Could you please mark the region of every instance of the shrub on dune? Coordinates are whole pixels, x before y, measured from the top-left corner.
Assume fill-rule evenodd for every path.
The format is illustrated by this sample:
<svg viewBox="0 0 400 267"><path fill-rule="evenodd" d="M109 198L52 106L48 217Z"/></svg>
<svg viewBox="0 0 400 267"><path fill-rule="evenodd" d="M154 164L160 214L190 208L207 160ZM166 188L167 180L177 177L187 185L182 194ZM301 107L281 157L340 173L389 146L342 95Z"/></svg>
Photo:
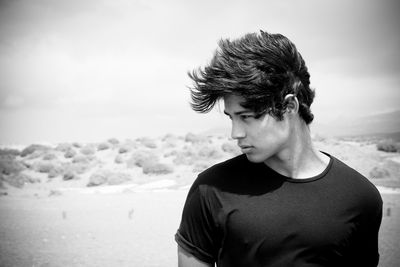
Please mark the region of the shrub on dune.
<svg viewBox="0 0 400 267"><path fill-rule="evenodd" d="M41 157L45 152L37 150L38 151L35 151L32 153L26 156L25 157L26 160L31 160L36 159Z"/></svg>
<svg viewBox="0 0 400 267"><path fill-rule="evenodd" d="M63 166L59 165L54 165L54 166L48 173L48 178L54 178L60 175L64 172L64 170Z"/></svg>
<svg viewBox="0 0 400 267"><path fill-rule="evenodd" d="M52 153L48 153L46 154L41 158L44 160L53 160L57 158L58 157L54 154Z"/></svg>
<svg viewBox="0 0 400 267"><path fill-rule="evenodd" d="M224 142L221 147L222 151L223 151L232 155L239 155L241 154L240 150L237 145L229 142Z"/></svg>
<svg viewBox="0 0 400 267"><path fill-rule="evenodd" d="M382 140L384 141L380 141L377 145L377 149L380 151L389 152L400 152L400 143L398 143L392 140Z"/></svg>
<svg viewBox="0 0 400 267"><path fill-rule="evenodd" d="M73 157L72 162L73 163L77 163L88 164L90 163L90 159L87 157L83 155L77 155Z"/></svg>
<svg viewBox="0 0 400 267"><path fill-rule="evenodd" d="M147 148L153 149L157 148L157 145L155 140L147 137L145 137L137 139L137 142L141 144L143 146Z"/></svg>
<svg viewBox="0 0 400 267"><path fill-rule="evenodd" d="M35 152L40 152L35 154L42 154L42 153L47 151L51 148L50 147L38 144L33 144L27 147L22 150L20 156L22 157L26 157L26 156L31 154Z"/></svg>
<svg viewBox="0 0 400 267"><path fill-rule="evenodd" d="M107 183L109 185L116 185L121 184L127 182L131 180L131 176L129 174L117 172L118 173L112 173L108 176Z"/></svg>
<svg viewBox="0 0 400 267"><path fill-rule="evenodd" d="M49 197L60 196L62 195L62 192L59 190L50 190L48 197L49 195Z"/></svg>
<svg viewBox="0 0 400 267"><path fill-rule="evenodd" d="M35 179L25 174L21 173L16 173L18 174L13 174L8 176L4 176L3 179L6 182L10 185L17 188L22 188L27 183L37 183L41 181L39 179Z"/></svg>
<svg viewBox="0 0 400 267"><path fill-rule="evenodd" d="M20 173L16 175L20 175L23 176L23 180L24 178L27 182L28 183L40 183L41 181L41 179L39 178L35 178L23 173Z"/></svg>
<svg viewBox="0 0 400 267"><path fill-rule="evenodd" d="M99 144L98 143L97 149L98 151L110 149L111 145L109 143L103 142Z"/></svg>
<svg viewBox="0 0 400 267"><path fill-rule="evenodd" d="M174 149L172 150L171 150L165 153L164 154L163 156L167 158L168 157L176 156L178 154L178 150Z"/></svg>
<svg viewBox="0 0 400 267"><path fill-rule="evenodd" d="M390 177L390 174L388 170L384 168L377 166L375 166L369 173L370 178L373 178L378 179Z"/></svg>
<svg viewBox="0 0 400 267"><path fill-rule="evenodd" d="M154 152L147 150L138 150L134 152L133 152L130 158L130 159L127 160L127 167L130 168L137 166L138 167L142 167L147 164L149 164L153 162L158 162L158 157Z"/></svg>
<svg viewBox="0 0 400 267"><path fill-rule="evenodd" d="M61 143L59 144L55 147L56 152L57 151L62 152L66 152L72 149L73 149L73 148L72 144L66 143Z"/></svg>
<svg viewBox="0 0 400 267"><path fill-rule="evenodd" d="M196 173L201 172L205 170L210 167L210 164L205 162L199 162L195 164L192 170L192 171Z"/></svg>
<svg viewBox="0 0 400 267"><path fill-rule="evenodd" d="M0 157L3 156L10 156L15 157L20 155L22 153L19 150L15 149L3 148L5 149L0 149Z"/></svg>
<svg viewBox="0 0 400 267"><path fill-rule="evenodd" d="M72 146L76 148L81 148L82 146L83 145L77 142L73 142L75 143L72 143Z"/></svg>
<svg viewBox="0 0 400 267"><path fill-rule="evenodd" d="M38 161L33 164L33 168L36 172L45 173L49 173L51 171L56 168L56 166L53 162L45 161Z"/></svg>
<svg viewBox="0 0 400 267"><path fill-rule="evenodd" d="M164 142L168 141L169 140L175 140L179 139L178 136L177 136L173 134L169 133L165 135L164 135L161 140Z"/></svg>
<svg viewBox="0 0 400 267"><path fill-rule="evenodd" d="M131 151L136 149L137 147L137 143L135 141L128 139L129 140L125 140L123 143L119 144L119 148L118 152L121 154L127 153Z"/></svg>
<svg viewBox="0 0 400 267"><path fill-rule="evenodd" d="M3 180L4 181L3 175L0 173L0 189L4 189L5 188L4 184Z"/></svg>
<svg viewBox="0 0 400 267"><path fill-rule="evenodd" d="M196 134L198 135L191 133L187 133L185 137L185 142L188 142L194 144L204 143L208 143L210 141L208 137L202 135Z"/></svg>
<svg viewBox="0 0 400 267"><path fill-rule="evenodd" d="M118 164L122 164L124 161L123 157L121 155L117 155L114 160L114 163Z"/></svg>
<svg viewBox="0 0 400 267"><path fill-rule="evenodd" d="M92 145L87 145L85 146L80 149L80 153L84 155L91 155L95 154L96 150L95 149Z"/></svg>
<svg viewBox="0 0 400 267"><path fill-rule="evenodd" d="M187 148L182 151L177 151L173 160L173 163L179 165L191 165L195 163L198 159L197 154L192 151L191 149Z"/></svg>
<svg viewBox="0 0 400 267"><path fill-rule="evenodd" d="M162 139L164 149L165 148L174 148L178 145L179 139L179 137L171 134L166 134Z"/></svg>
<svg viewBox="0 0 400 267"><path fill-rule="evenodd" d="M155 162L151 162L153 163L148 163L143 166L143 173L146 174L163 175L171 173L174 171L172 166L163 163Z"/></svg>
<svg viewBox="0 0 400 267"><path fill-rule="evenodd" d="M56 177L61 173L56 172L58 171L53 171L53 170L48 173L48 178L51 179Z"/></svg>
<svg viewBox="0 0 400 267"><path fill-rule="evenodd" d="M82 174L89 170L90 169L90 165L83 163L78 162L76 163L67 163L63 165L63 173L72 172L78 174Z"/></svg>
<svg viewBox="0 0 400 267"><path fill-rule="evenodd" d="M72 148L70 149L66 151L65 150L64 157L67 158L72 158L78 153L73 149Z"/></svg>
<svg viewBox="0 0 400 267"><path fill-rule="evenodd" d="M208 146L204 146L198 150L198 153L199 157L208 159L212 160L214 159L218 159L222 157L223 156L220 151L219 151L213 147Z"/></svg>
<svg viewBox="0 0 400 267"><path fill-rule="evenodd" d="M79 180L80 178L77 174L70 170L66 172L63 175L63 179L64 181L73 180Z"/></svg>
<svg viewBox="0 0 400 267"><path fill-rule="evenodd" d="M23 168L32 169L33 165L33 163L25 161L20 161L20 163L25 167Z"/></svg>
<svg viewBox="0 0 400 267"><path fill-rule="evenodd" d="M99 169L89 177L89 182L87 185L88 187L104 185L106 184L111 185L116 185L124 183L131 180L131 176L129 174L118 172L114 172L107 170Z"/></svg>
<svg viewBox="0 0 400 267"><path fill-rule="evenodd" d="M23 188L27 180L24 175L12 175L7 177L7 176L3 178L5 182L6 182L10 185L17 188Z"/></svg>
<svg viewBox="0 0 400 267"><path fill-rule="evenodd" d="M89 187L102 185L106 183L107 183L108 177L109 175L110 177L111 172L107 170L98 170L89 177L89 181L87 185Z"/></svg>
<svg viewBox="0 0 400 267"><path fill-rule="evenodd" d="M20 161L15 160L14 156L8 155L3 155L1 156L0 157L0 173L7 175L18 173L26 168L25 167L22 163L18 162Z"/></svg>
<svg viewBox="0 0 400 267"><path fill-rule="evenodd" d="M395 183L395 187L398 183L398 179L400 171L400 163L395 160L387 159L380 162L381 163L377 166L376 166L370 170L369 175L370 178L383 179L387 178L393 181L397 181Z"/></svg>
<svg viewBox="0 0 400 267"><path fill-rule="evenodd" d="M123 145L119 148L118 153L119 153L121 154L129 152L131 149L130 147L126 145Z"/></svg>
<svg viewBox="0 0 400 267"><path fill-rule="evenodd" d="M115 146L116 145L118 145L120 143L118 139L116 138L111 138L107 140L107 142Z"/></svg>

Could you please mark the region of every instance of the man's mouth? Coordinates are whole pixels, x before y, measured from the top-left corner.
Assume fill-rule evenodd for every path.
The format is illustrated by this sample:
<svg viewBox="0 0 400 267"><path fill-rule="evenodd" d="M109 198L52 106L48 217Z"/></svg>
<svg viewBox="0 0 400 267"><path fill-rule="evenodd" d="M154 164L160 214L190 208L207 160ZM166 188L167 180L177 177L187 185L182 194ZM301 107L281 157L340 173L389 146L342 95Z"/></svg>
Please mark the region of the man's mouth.
<svg viewBox="0 0 400 267"><path fill-rule="evenodd" d="M239 145L240 149L241 149L242 153L249 153L253 147L252 146L244 145Z"/></svg>

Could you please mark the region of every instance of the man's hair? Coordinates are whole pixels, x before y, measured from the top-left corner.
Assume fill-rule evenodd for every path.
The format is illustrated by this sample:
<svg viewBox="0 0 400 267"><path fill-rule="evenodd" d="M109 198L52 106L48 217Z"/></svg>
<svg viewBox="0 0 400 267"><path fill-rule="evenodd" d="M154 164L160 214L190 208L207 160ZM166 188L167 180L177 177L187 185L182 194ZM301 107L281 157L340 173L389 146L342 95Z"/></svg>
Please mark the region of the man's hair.
<svg viewBox="0 0 400 267"><path fill-rule="evenodd" d="M248 34L241 38L232 41L228 39L221 40L217 49L209 65L202 69L198 69L188 73L194 84L190 89L192 101L191 105L194 111L205 113L211 110L219 99L228 94L233 94L242 96L245 100L242 106L253 111L259 116L267 113L282 121L286 107L285 98L286 94L294 94L299 102L299 115L308 125L314 117L310 109L315 93L310 87L310 75L303 59L293 43L287 38L280 34L270 34L260 30L260 34L254 33Z"/></svg>

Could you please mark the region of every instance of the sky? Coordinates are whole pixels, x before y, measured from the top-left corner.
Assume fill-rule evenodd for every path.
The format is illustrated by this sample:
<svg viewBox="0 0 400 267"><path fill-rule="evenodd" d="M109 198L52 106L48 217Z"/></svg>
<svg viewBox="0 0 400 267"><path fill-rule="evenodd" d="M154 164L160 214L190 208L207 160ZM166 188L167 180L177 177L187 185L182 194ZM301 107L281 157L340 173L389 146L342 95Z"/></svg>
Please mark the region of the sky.
<svg viewBox="0 0 400 267"><path fill-rule="evenodd" d="M221 38L235 39L247 33L261 30L285 35L294 42L305 60L311 75L311 84L317 94L312 108L316 122L328 123L339 118L353 118L400 109L400 63L399 4L394 0L338 0L330 1L310 0L300 1L292 0L254 1L234 0L230 1L214 0L193 1L187 0L72 0L64 1L42 0L0 0L0 144L27 144L45 142L55 143L76 141L87 142L99 142L113 137L121 139L145 136L161 136L168 133L180 134L201 132L230 126L220 107L208 114L198 114L191 110L189 88L192 84L186 72L205 65L209 62Z"/></svg>

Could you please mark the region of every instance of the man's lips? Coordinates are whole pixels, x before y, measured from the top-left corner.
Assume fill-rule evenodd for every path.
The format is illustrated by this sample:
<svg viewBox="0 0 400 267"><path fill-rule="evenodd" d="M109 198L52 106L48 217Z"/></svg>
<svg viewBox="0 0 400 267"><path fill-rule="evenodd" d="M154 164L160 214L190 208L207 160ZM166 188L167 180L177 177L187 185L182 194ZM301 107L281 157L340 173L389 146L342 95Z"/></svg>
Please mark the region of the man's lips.
<svg viewBox="0 0 400 267"><path fill-rule="evenodd" d="M238 142L237 144L240 148L244 148L253 147L249 144Z"/></svg>
<svg viewBox="0 0 400 267"><path fill-rule="evenodd" d="M243 153L246 153L250 151L253 147L248 145L239 145L240 148Z"/></svg>

